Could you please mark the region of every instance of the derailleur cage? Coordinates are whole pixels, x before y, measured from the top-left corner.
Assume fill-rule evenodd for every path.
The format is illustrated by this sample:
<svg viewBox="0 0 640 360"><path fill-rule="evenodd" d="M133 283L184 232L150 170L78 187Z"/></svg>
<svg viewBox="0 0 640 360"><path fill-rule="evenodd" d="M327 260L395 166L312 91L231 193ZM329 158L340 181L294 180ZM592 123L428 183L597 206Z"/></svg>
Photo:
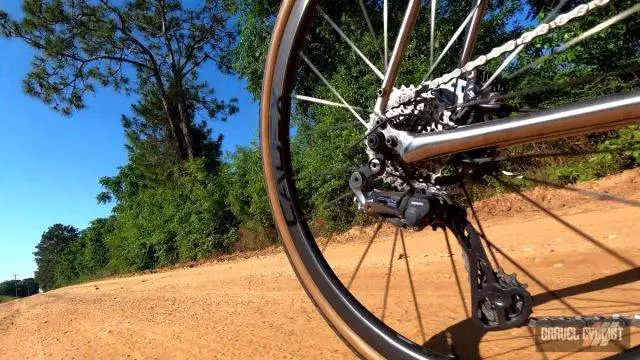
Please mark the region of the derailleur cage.
<svg viewBox="0 0 640 360"><path fill-rule="evenodd" d="M507 275L500 269L494 270L486 255L479 236L477 232L465 218L449 217L447 227L454 233L464 252L467 263L467 267L471 289L472 315L475 322L486 330L502 330L522 326L527 322L532 310L532 300L530 295L527 291L525 285L518 282L515 275Z"/></svg>

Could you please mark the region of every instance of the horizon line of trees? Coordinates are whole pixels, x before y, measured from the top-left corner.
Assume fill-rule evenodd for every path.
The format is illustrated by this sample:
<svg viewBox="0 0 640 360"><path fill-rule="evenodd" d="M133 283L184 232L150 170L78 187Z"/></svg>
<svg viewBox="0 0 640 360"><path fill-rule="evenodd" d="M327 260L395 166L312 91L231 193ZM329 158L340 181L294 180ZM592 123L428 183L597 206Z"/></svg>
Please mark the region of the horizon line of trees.
<svg viewBox="0 0 640 360"><path fill-rule="evenodd" d="M39 293L40 288L38 284L34 278L27 278L23 279L8 280L0 283L0 296L14 297L21 298L33 295Z"/></svg>

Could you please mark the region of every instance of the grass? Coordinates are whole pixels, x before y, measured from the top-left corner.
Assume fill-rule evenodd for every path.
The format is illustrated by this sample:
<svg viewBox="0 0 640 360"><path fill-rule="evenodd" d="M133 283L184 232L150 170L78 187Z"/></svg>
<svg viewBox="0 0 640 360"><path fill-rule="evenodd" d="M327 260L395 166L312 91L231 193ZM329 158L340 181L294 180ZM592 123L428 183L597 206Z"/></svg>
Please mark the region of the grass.
<svg viewBox="0 0 640 360"><path fill-rule="evenodd" d="M0 303L8 302L9 301L14 300L17 298L10 296L8 296L0 295Z"/></svg>

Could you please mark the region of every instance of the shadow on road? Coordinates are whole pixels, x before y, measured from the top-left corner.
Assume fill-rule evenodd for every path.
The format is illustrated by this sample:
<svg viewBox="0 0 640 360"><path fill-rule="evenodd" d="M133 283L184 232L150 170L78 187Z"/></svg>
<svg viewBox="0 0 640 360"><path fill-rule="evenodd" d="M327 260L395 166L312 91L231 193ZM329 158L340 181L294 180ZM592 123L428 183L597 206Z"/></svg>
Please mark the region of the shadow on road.
<svg viewBox="0 0 640 360"><path fill-rule="evenodd" d="M482 338L487 332L476 324L469 318L455 324L430 338L424 345L428 349L441 353L448 354L454 354L457 358L474 360L480 358L479 345ZM640 267L632 269L580 284L546 292L533 296L533 306L538 306L554 300L587 293L626 284L640 280ZM640 350L640 348L636 347L630 350Z"/></svg>

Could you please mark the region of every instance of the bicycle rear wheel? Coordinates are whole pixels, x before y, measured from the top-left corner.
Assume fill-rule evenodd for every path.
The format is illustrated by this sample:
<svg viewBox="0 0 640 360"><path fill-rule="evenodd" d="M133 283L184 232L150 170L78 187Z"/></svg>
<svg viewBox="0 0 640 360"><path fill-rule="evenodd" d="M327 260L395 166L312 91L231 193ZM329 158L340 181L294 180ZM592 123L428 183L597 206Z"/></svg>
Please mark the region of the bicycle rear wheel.
<svg viewBox="0 0 640 360"><path fill-rule="evenodd" d="M344 283L327 261L310 226L305 210L308 206L299 194L296 185L297 180L291 146L291 140L296 128L292 123L292 96L301 64L311 64L298 56L309 30L318 14L318 2L289 0L282 3L273 32L265 70L260 112L260 136L264 175L275 223L290 261L301 283L320 312L335 331L358 355L368 359L382 358L393 359L429 359L446 358L452 354L435 352L397 332L376 316L352 294L348 284ZM479 237L477 232L465 219L458 219L454 222L445 224L460 242L465 237ZM377 225L368 247L381 228ZM348 105L343 101L331 105ZM396 233L393 249L398 238Z"/></svg>

